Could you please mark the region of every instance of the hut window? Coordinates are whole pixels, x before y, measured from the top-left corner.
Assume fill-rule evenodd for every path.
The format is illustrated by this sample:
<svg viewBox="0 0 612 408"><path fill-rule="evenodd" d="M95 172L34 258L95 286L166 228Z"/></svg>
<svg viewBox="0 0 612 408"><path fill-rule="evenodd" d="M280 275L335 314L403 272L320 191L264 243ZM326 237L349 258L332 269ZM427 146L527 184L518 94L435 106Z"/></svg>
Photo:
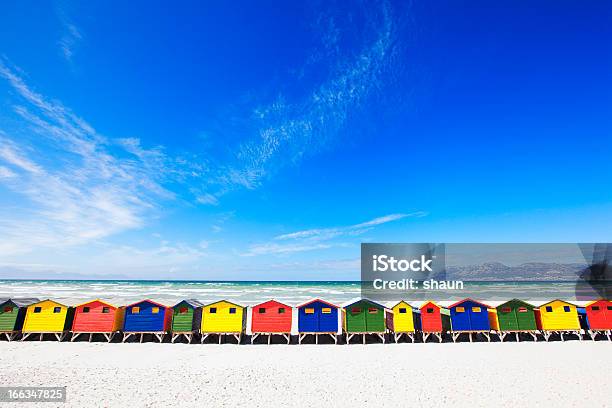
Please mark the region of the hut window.
<svg viewBox="0 0 612 408"><path fill-rule="evenodd" d="M132 313L135 314L139 314L140 310L140 308L138 307L132 307Z"/></svg>
<svg viewBox="0 0 612 408"><path fill-rule="evenodd" d="M61 307L54 307L53 313L55 313L56 314L61 312Z"/></svg>
<svg viewBox="0 0 612 408"><path fill-rule="evenodd" d="M159 307L152 307L152 313L155 314L159 313Z"/></svg>
<svg viewBox="0 0 612 408"><path fill-rule="evenodd" d="M503 309L502 307L502 312L505 313L509 313L511 312L511 308L509 307L504 307Z"/></svg>
<svg viewBox="0 0 612 408"><path fill-rule="evenodd" d="M259 313L261 314L265 314L266 312L266 308L262 308L264 307L260 308L259 309Z"/></svg>
<svg viewBox="0 0 612 408"><path fill-rule="evenodd" d="M368 311L369 314L376 314L378 313L378 309L374 308L369 308Z"/></svg>
<svg viewBox="0 0 612 408"><path fill-rule="evenodd" d="M481 312L481 308L479 307L472 307L472 312L476 313L480 313Z"/></svg>
<svg viewBox="0 0 612 408"><path fill-rule="evenodd" d="M103 307L102 309L102 313L104 313L105 314L110 313L110 308L108 307Z"/></svg>
<svg viewBox="0 0 612 408"><path fill-rule="evenodd" d="M229 313L232 314L236 314L236 308L234 307L230 308L229 309Z"/></svg>
<svg viewBox="0 0 612 408"><path fill-rule="evenodd" d="M406 312L406 308L400 308L399 311L400 314L405 314Z"/></svg>
<svg viewBox="0 0 612 408"><path fill-rule="evenodd" d="M607 310L610 311L612 311L612 306L607 306Z"/></svg>
<svg viewBox="0 0 612 408"><path fill-rule="evenodd" d="M186 307L180 307L179 310L179 314L186 314L188 310L188 308Z"/></svg>
<svg viewBox="0 0 612 408"><path fill-rule="evenodd" d="M13 308L10 306L5 306L4 308L4 312L7 313L9 313L13 311Z"/></svg>
<svg viewBox="0 0 612 408"><path fill-rule="evenodd" d="M432 308L427 308L426 311L428 314L432 314L434 311L434 309Z"/></svg>
<svg viewBox="0 0 612 408"><path fill-rule="evenodd" d="M570 306L564 306L564 312L570 312Z"/></svg>
<svg viewBox="0 0 612 408"><path fill-rule="evenodd" d="M465 312L465 311L464 307L456 307L456 311L457 313L461 313Z"/></svg>
<svg viewBox="0 0 612 408"><path fill-rule="evenodd" d="M306 314L314 314L314 308L306 308L305 311Z"/></svg>
<svg viewBox="0 0 612 408"><path fill-rule="evenodd" d="M40 307L35 307L34 309L34 313L41 313L42 308Z"/></svg>
<svg viewBox="0 0 612 408"><path fill-rule="evenodd" d="M519 307L518 310L519 313L525 313L529 310L527 308L523 307Z"/></svg>
<svg viewBox="0 0 612 408"><path fill-rule="evenodd" d="M217 312L217 308L215 307L211 307L210 309L210 313L212 314L216 314Z"/></svg>
<svg viewBox="0 0 612 408"><path fill-rule="evenodd" d="M362 309L361 311L361 308L352 308L351 311L351 313L355 314L356 313L361 313Z"/></svg>
<svg viewBox="0 0 612 408"><path fill-rule="evenodd" d="M331 308L322 308L322 313L325 314L331 314Z"/></svg>
<svg viewBox="0 0 612 408"><path fill-rule="evenodd" d="M553 310L551 306L546 306L546 312L552 312Z"/></svg>
<svg viewBox="0 0 612 408"><path fill-rule="evenodd" d="M83 307L83 313L89 313L90 311L90 307Z"/></svg>
<svg viewBox="0 0 612 408"><path fill-rule="evenodd" d="M279 308L278 311L279 314L284 314L285 312L285 308Z"/></svg>

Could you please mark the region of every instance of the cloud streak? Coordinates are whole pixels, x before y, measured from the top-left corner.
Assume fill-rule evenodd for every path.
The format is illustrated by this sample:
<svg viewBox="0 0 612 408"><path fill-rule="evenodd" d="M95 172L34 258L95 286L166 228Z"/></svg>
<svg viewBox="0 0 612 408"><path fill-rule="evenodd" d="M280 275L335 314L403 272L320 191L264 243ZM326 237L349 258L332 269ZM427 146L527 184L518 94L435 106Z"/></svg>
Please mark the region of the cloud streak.
<svg viewBox="0 0 612 408"><path fill-rule="evenodd" d="M346 246L346 243L332 241L339 238L347 238L358 237L375 228L384 224L389 223L407 218L418 218L426 216L428 214L422 211L418 211L411 213L405 213L391 214L360 223L341 227L309 229L280 235L273 238L271 242L255 244L250 246L244 256L272 255L279 255L291 253L328 249L333 247Z"/></svg>
<svg viewBox="0 0 612 408"><path fill-rule="evenodd" d="M62 25L62 35L58 43L62 57L68 62L72 62L74 56L77 48L83 38L81 31L68 17L65 12L59 9L58 13L60 21Z"/></svg>
<svg viewBox="0 0 612 408"><path fill-rule="evenodd" d="M384 74L393 62L394 44L394 23L389 6L385 1L377 5L378 10L364 12L370 37L364 38L358 49L342 50L338 44L338 30L332 17L320 17L327 22L318 24L325 29L319 35L322 39L321 49L317 49L309 59L304 70L318 64L318 68L329 73L324 80L300 98L288 98L281 93L272 102L258 106L249 113L248 127L239 132L253 135L250 139L240 144L235 154L234 163L220 166L213 173L204 189L207 194L219 198L231 191L239 189L256 189L280 167L297 163L305 156L310 155L334 142L352 114L361 109L369 98L381 88L385 78ZM204 203L216 205L216 201L208 198Z"/></svg>
<svg viewBox="0 0 612 408"><path fill-rule="evenodd" d="M58 247L83 243L142 226L148 213L157 206L157 201L174 198L173 193L164 187L164 182L175 175L170 161L159 148L145 150L137 139L110 140L97 133L93 127L59 102L49 100L29 87L16 72L0 60L0 76L7 80L22 102L13 106L15 112L23 121L24 126L11 132L0 130L0 163L2 167L0 182L13 191L26 197L32 205L10 214L4 212L0 219L0 231L4 242L0 247L0 255L26 252L37 246Z"/></svg>
<svg viewBox="0 0 612 408"><path fill-rule="evenodd" d="M372 228L383 224L403 219L403 218L410 217L419 218L427 215L428 214L422 211L403 214L392 214L380 217L361 223L342 227L315 229L304 230L277 236L274 240L302 240L306 239L311 240L326 240L341 236L353 236L360 235L368 231Z"/></svg>

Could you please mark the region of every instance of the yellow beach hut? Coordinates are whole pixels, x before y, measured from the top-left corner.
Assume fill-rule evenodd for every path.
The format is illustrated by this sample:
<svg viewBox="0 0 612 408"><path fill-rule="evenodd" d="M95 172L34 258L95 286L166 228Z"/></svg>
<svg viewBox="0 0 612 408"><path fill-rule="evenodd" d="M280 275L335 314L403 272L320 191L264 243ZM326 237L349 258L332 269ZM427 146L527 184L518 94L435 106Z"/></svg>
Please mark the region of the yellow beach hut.
<svg viewBox="0 0 612 408"><path fill-rule="evenodd" d="M557 299L542 305L535 311L537 326L543 333L546 340L550 337L551 332L561 332L561 338L563 339L563 332L579 332L581 329L576 305Z"/></svg>
<svg viewBox="0 0 612 408"><path fill-rule="evenodd" d="M202 310L201 331L202 335L201 340L202 344L206 338L213 334L218 335L220 344L223 335L232 335L239 344L245 327L246 319L245 307L223 300L204 306Z"/></svg>
<svg viewBox="0 0 612 408"><path fill-rule="evenodd" d="M62 340L68 332L72 324L73 313L73 309L67 306L48 299L30 305L27 309L22 331L23 335L22 340L26 339L31 335L39 334L41 341L43 338L44 334L53 334L59 342Z"/></svg>
<svg viewBox="0 0 612 408"><path fill-rule="evenodd" d="M419 319L418 314L420 314L419 310L412 307L411 305L404 301L401 301L391 308L392 313L388 313L386 317L386 323L387 327L394 335L395 343L399 340L402 335L405 335L410 338L413 343L414 341L414 335L417 328L420 329L419 324Z"/></svg>

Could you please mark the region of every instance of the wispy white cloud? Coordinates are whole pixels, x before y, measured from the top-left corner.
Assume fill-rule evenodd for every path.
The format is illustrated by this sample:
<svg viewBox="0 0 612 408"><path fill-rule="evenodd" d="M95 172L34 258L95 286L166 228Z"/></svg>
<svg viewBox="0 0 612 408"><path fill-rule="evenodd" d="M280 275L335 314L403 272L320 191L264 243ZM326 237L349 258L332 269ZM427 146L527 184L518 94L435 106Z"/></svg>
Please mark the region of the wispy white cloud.
<svg viewBox="0 0 612 408"><path fill-rule="evenodd" d="M16 174L8 168L3 166L0 166L0 178L11 178L16 177Z"/></svg>
<svg viewBox="0 0 612 408"><path fill-rule="evenodd" d="M278 168L299 162L303 157L314 153L335 141L351 115L363 107L365 103L383 84L387 67L393 63L394 39L394 24L389 5L384 1L378 4L372 3L374 10L365 11L369 36L364 37L359 48L344 52L339 47L339 31L332 17L322 16L317 26L324 31L318 33L321 38L321 45L307 61L305 69L317 64L321 65L320 69L330 74L322 81L299 98L288 98L281 93L270 103L260 105L250 111L247 129L241 129L241 133L252 136L246 141L242 142L236 151L233 163L217 167L208 180L207 193L218 198L233 190L258 188L266 177L271 176ZM204 203L217 204L212 199Z"/></svg>
<svg viewBox="0 0 612 408"><path fill-rule="evenodd" d="M0 60L0 77L6 79L23 103L14 106L15 113L23 119L23 127L12 132L0 130L0 163L4 169L0 181L15 192L23 195L31 202L17 213L0 215L0 232L4 242L0 247L0 254L29 251L37 246L55 247L76 244L106 237L115 233L142 226L146 215L157 206L159 200L173 198L173 193L164 187L164 182L175 175L172 164L159 148L146 150L137 139L110 140L97 133L94 128L59 102L49 100L29 87L16 72ZM124 153L115 153L120 147Z"/></svg>
<svg viewBox="0 0 612 408"><path fill-rule="evenodd" d="M323 228L309 229L276 236L271 242L254 244L242 255L247 256L252 256L272 254L282 254L311 251L331 248L335 247L348 246L345 242L334 241L339 238L350 238L362 235L376 227L384 224L396 221L409 217L418 218L427 215L423 210L417 212L402 214L392 214L380 217L364 222L343 227Z"/></svg>
<svg viewBox="0 0 612 408"><path fill-rule="evenodd" d="M19 169L24 170L30 173L39 173L43 170L38 165L27 159L17 146L6 137L2 137L4 132L0 131L0 159L3 159L7 163L13 165ZM8 171L11 170L4 168Z"/></svg>
<svg viewBox="0 0 612 408"><path fill-rule="evenodd" d="M368 231L373 227L402 219L408 217L418 218L427 215L427 213L422 211L416 211L418 212L408 213L392 214L376 218L362 223L341 227L311 229L294 232L277 236L274 240L295 240L299 239L320 240L328 240L337 237L351 235L351 236L360 235Z"/></svg>
<svg viewBox="0 0 612 408"><path fill-rule="evenodd" d="M219 204L219 200L213 195L209 193L203 193L205 194L197 195L196 197L196 201L202 204L217 205Z"/></svg>
<svg viewBox="0 0 612 408"><path fill-rule="evenodd" d="M58 10L58 14L62 27L62 32L61 37L58 43L61 55L67 62L72 62L74 56L77 48L83 39L83 35L81 31L71 20L62 9Z"/></svg>
<svg viewBox="0 0 612 408"><path fill-rule="evenodd" d="M252 245L242 256L252 256L274 254L286 254L298 252L310 251L330 248L333 246L329 244L288 244L267 243Z"/></svg>

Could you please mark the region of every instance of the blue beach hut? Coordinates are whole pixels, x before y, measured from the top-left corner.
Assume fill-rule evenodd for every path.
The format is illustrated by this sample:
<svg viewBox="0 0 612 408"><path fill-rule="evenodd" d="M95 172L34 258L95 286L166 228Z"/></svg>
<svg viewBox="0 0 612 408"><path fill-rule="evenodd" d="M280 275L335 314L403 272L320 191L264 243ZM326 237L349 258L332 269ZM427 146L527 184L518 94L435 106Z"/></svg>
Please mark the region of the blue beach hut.
<svg viewBox="0 0 612 408"><path fill-rule="evenodd" d="M489 332L491 328L488 311L490 307L487 305L468 298L449 306L451 318L451 326L453 332Z"/></svg>
<svg viewBox="0 0 612 408"><path fill-rule="evenodd" d="M172 315L172 308L155 302L150 300L144 300L127 306L126 305L123 330L124 332L124 342L130 335L138 333L141 334L141 342L144 333L150 333L155 335L161 343L163 335L170 330Z"/></svg>
<svg viewBox="0 0 612 408"><path fill-rule="evenodd" d="M314 299L298 306L298 323L299 343L307 334L314 334L318 343L318 334L328 334L332 336L337 343L339 307L335 305L319 299Z"/></svg>

